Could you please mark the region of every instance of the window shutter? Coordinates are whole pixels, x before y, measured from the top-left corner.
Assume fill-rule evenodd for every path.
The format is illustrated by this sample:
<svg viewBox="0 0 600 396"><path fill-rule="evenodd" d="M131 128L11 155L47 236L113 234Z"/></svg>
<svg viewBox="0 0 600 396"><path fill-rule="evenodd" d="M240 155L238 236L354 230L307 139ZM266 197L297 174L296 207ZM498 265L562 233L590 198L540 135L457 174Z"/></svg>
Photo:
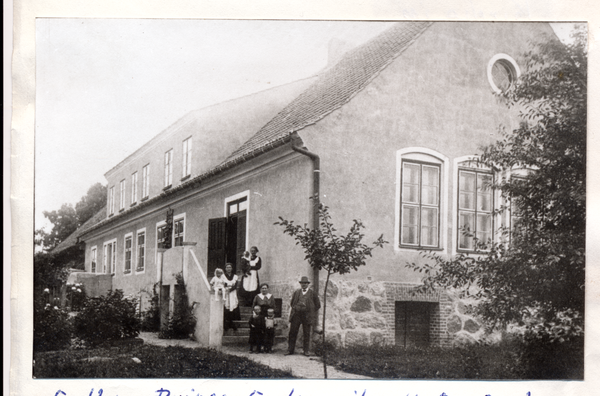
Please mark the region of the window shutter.
<svg viewBox="0 0 600 396"><path fill-rule="evenodd" d="M216 218L214 219L209 219L208 246L207 269L207 277L211 278L216 268L224 268L226 253L226 242L227 218Z"/></svg>

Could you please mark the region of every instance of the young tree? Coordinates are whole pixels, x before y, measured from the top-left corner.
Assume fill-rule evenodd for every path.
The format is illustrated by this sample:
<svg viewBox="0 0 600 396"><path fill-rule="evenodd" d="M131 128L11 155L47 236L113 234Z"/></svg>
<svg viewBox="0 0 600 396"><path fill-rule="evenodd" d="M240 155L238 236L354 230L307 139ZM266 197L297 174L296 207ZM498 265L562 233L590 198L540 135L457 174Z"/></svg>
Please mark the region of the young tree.
<svg viewBox="0 0 600 396"><path fill-rule="evenodd" d="M328 207L319 203L319 229L310 229L305 223L302 227L280 217L280 221L273 224L282 226L284 234L288 234L296 240L296 244L303 247L305 254L305 258L314 269L327 272L323 294L322 337L323 346L325 344L326 315L327 301L326 297L330 276L335 273L342 275L350 272L365 264L366 258L372 256L371 252L376 247L382 247L386 242L382 235L369 246L361 242L364 235L360 232L365 227L360 220L353 220L353 224L346 236L338 235L332 223ZM327 378L326 353L326 348L323 348L323 357L324 378Z"/></svg>
<svg viewBox="0 0 600 396"><path fill-rule="evenodd" d="M481 161L506 175L498 178L491 188L499 190L507 205L499 209L498 215L512 210L513 225L500 229L505 241L494 243L477 242L477 255L462 254L450 259L431 253L424 254L435 262L421 266L413 264L408 266L426 273L425 284L466 290L472 292L479 301L475 309L491 328L502 328L509 324L527 325L530 336L550 342L574 339L583 334L585 270L586 180L587 59L586 44L582 30L577 32L574 44L564 45L553 38L536 46L527 55L526 71L518 80L513 88L502 94L509 106L517 106L524 121L519 128L503 135L501 140L483 149ZM526 170L521 178L509 176L516 169Z"/></svg>

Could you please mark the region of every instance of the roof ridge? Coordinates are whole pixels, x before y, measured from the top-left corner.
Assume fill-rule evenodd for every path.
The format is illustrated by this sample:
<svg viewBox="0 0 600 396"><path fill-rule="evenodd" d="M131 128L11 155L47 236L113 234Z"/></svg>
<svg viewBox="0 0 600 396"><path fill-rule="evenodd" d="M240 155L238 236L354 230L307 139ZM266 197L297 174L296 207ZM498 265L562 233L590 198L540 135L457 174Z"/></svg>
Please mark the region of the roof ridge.
<svg viewBox="0 0 600 396"><path fill-rule="evenodd" d="M310 76L278 85L237 97L232 98L189 111L148 140L148 141L131 153L105 173L104 176L109 174L125 163L132 157L140 152L154 142L159 142L167 138L165 132L169 131L173 133L188 124L194 121L193 114L202 111L224 105L228 103L248 98L255 95L264 93L293 84L316 77L313 75Z"/></svg>

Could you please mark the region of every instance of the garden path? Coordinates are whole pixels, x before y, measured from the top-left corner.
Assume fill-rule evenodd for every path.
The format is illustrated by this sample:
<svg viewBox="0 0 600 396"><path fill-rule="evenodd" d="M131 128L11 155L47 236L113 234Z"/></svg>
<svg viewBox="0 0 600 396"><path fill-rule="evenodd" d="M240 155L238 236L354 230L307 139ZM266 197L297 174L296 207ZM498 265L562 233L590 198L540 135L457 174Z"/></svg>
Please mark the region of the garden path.
<svg viewBox="0 0 600 396"><path fill-rule="evenodd" d="M301 354L286 356L284 354L287 349L285 344L281 344L274 345L272 354L249 354L247 346L229 345L221 347L221 352L238 356L242 356L275 369L286 370L290 370L294 376L302 378L313 379L323 378L323 366L320 358L315 356L307 357ZM196 348L201 346L196 342L191 340L175 340L159 339L156 333L142 332L139 336L147 344L161 346L179 346L191 348ZM371 377L364 376L347 373L337 370L333 366L328 366L327 370L329 379L371 379Z"/></svg>

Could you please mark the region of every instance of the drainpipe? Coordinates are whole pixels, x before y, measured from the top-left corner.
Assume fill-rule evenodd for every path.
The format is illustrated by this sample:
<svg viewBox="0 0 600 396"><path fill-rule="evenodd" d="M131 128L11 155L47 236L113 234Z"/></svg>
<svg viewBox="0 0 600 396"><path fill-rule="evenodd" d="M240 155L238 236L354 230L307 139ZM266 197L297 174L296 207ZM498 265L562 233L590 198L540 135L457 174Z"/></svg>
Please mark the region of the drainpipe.
<svg viewBox="0 0 600 396"><path fill-rule="evenodd" d="M300 139L293 136L291 142L291 148L295 151L310 158L313 163L313 181L312 196L314 201L313 204L312 211L313 229L319 229L319 205L320 201L319 197L320 177L320 159L318 155L300 147L295 146L295 141ZM313 288L318 296L319 288L319 269L313 269Z"/></svg>

